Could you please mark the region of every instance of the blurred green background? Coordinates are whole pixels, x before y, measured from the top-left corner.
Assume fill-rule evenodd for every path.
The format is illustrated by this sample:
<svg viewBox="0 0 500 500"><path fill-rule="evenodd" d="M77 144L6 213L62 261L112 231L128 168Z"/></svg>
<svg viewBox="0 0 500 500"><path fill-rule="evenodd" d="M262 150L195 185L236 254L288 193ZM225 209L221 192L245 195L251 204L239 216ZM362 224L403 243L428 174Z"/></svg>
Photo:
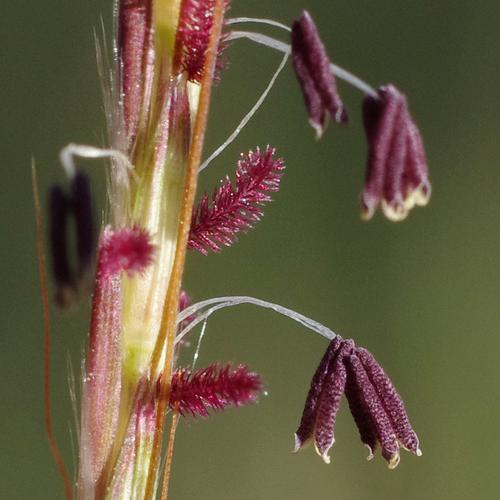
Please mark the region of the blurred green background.
<svg viewBox="0 0 500 500"><path fill-rule="evenodd" d="M331 466L325 466L310 448L295 456L290 452L309 382L327 342L288 320L248 305L218 313L210 321L199 364L229 360L245 362L263 375L269 395L256 406L226 412L207 420L181 423L173 463L172 499L449 499L498 499L500 312L500 137L500 53L499 46L500 4L494 1L324 0L234 1L231 15L269 17L289 23L306 7L314 16L334 61L376 85L392 81L406 92L425 139L433 184L433 197L428 208L414 210L405 222L393 225L379 215L369 223L360 222L358 197L363 182L366 147L361 123L359 91L338 83L352 119L348 128L330 126L322 141L316 142L307 121L300 92L289 65L267 101L235 144L202 176L202 188L211 189L216 180L234 169L238 152L271 142L285 159L288 167L280 190L261 223L232 248L206 258L189 254L185 286L195 299L242 293L281 303L314 318L371 350L390 374L403 397L425 454L419 459L404 452L399 469L389 472L379 455L369 464L345 401L338 420ZM1 337L0 497L8 499L62 499L62 491L44 434L42 406L42 336L29 165L32 154L37 160L42 191L62 176L57 153L68 141L100 145L104 127L92 36L101 14L108 29L111 25L111 0L20 0L2 3L0 22L0 132L3 154L0 204L2 241ZM215 93L206 152L220 143L256 99L280 60L277 54L242 40L228 50L231 65ZM53 382L55 428L68 462L73 460L69 430L74 421L68 395L68 358L77 369L87 326L88 304L69 314L54 313ZM88 165L103 207L103 170L98 163Z"/></svg>

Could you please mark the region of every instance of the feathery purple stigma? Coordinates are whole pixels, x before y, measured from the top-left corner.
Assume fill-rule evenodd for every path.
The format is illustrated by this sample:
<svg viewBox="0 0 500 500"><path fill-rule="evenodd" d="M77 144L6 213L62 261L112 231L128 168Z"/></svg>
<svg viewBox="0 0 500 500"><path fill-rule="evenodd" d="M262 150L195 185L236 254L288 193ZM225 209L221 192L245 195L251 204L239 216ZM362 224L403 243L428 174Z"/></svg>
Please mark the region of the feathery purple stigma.
<svg viewBox="0 0 500 500"><path fill-rule="evenodd" d="M99 248L100 269L103 277L107 277L115 275L121 271L125 271L131 275L144 272L147 267L152 263L155 247L151 242L150 236L146 230L137 225L130 228L127 227L114 231L109 228L104 234Z"/></svg>
<svg viewBox="0 0 500 500"><path fill-rule="evenodd" d="M187 73L189 81L201 82L204 68L206 52L213 23L213 13L215 4L215 0L183 0L181 7L177 32L177 50L179 51L180 65ZM222 37L219 46L219 57L225 48L224 37ZM217 61L217 69L221 70L225 65ZM227 10L229 4L229 0L225 1L225 9Z"/></svg>
<svg viewBox="0 0 500 500"><path fill-rule="evenodd" d="M221 245L230 246L236 241L236 234L249 229L262 217L263 213L261 206L265 203L272 201L269 193L278 191L282 174L285 167L281 158L273 158L275 150L268 146L263 153L258 147L256 151L241 155L236 172L236 184L234 188L231 181L228 177L221 181L221 185L213 192L210 203L208 195L204 195L193 212L188 247L199 251L206 256L210 250L219 252Z"/></svg>
<svg viewBox="0 0 500 500"><path fill-rule="evenodd" d="M425 205L431 195L424 149L420 133L409 112L406 98L393 84L378 88L378 98L366 95L363 105L363 119L369 147L365 184L362 194L362 217L367 220L373 216L380 202L382 209L387 218L394 221L404 220L414 205Z"/></svg>
<svg viewBox="0 0 500 500"><path fill-rule="evenodd" d="M171 409L178 412L182 415L201 416L205 417L209 416L209 410L220 411L229 406L240 406L255 402L262 389L262 382L259 375L249 371L245 365L238 365L234 370L231 364L224 365L214 364L209 367L192 372L186 369L177 370L172 376L169 405Z"/></svg>
<svg viewBox="0 0 500 500"><path fill-rule="evenodd" d="M348 121L348 116L337 90L335 78L331 70L328 55L319 35L316 25L307 11L303 11L298 20L294 21L291 35L292 57L294 68L302 90L309 117L310 124L316 131L318 139L323 134L329 113L336 123L344 123Z"/></svg>
<svg viewBox="0 0 500 500"><path fill-rule="evenodd" d="M334 435L336 416L340 406L342 394L345 392L351 412L359 431L362 442L370 449L368 460L372 458L377 443L380 443L382 455L387 461L390 468L395 468L399 462L399 443L406 449L419 456L418 438L411 426L402 401L387 375L369 352L365 349L356 347L352 340L344 340L338 335L329 345L314 376L304 409L299 429L295 435L295 452L314 434L315 447L318 453L327 464L331 461L328 452L335 440Z"/></svg>

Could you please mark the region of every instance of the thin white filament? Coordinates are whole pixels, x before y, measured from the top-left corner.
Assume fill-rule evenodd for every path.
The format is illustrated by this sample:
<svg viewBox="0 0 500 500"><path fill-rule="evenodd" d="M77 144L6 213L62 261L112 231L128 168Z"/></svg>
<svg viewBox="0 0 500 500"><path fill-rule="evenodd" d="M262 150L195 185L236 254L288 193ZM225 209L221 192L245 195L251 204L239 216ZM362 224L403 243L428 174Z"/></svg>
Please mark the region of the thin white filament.
<svg viewBox="0 0 500 500"><path fill-rule="evenodd" d="M93 33L96 55L97 70L101 87L104 109L107 121L108 135L112 126L114 112L113 108L112 89L114 85L114 79L109 64L109 60L106 46L103 20L101 17L101 32L100 36L95 28Z"/></svg>
<svg viewBox="0 0 500 500"><path fill-rule="evenodd" d="M195 319L190 322L182 331L178 333L175 340L175 345L196 326L202 321L206 321L209 316L218 310L235 304L231 302L223 302L208 309L202 313L201 312L197 315ZM176 324L179 324L178 320Z"/></svg>
<svg viewBox="0 0 500 500"><path fill-rule="evenodd" d="M238 17L236 18L232 18L228 19L225 23L227 25L242 23L251 23L264 24L274 26L280 28L289 32L291 32L291 28L284 24L274 20L265 18L243 17Z"/></svg>
<svg viewBox="0 0 500 500"><path fill-rule="evenodd" d="M284 53L291 54L291 46L284 42L275 39L269 36L260 33L244 31L230 31L227 37L228 41L240 39L245 38L250 40L254 42L279 51Z"/></svg>
<svg viewBox="0 0 500 500"><path fill-rule="evenodd" d="M193 358L192 367L192 371L194 371L195 366L198 359L202 341L204 336L205 336L207 324L207 320L206 319L203 323L200 333L196 349Z"/></svg>
<svg viewBox="0 0 500 500"><path fill-rule="evenodd" d="M78 409L76 385L75 375L70 356L68 356L67 366L68 374L68 385L71 405L74 421L72 426L71 420L68 424L70 437L71 451L73 463L76 467L77 462L76 448L80 446L80 430L78 414ZM74 466L73 480L76 481L76 468Z"/></svg>
<svg viewBox="0 0 500 500"><path fill-rule="evenodd" d="M365 94L369 95L377 99L379 98L378 94L374 88L363 80L341 67L330 62L330 67L333 74L338 78L350 84L354 87L358 89Z"/></svg>
<svg viewBox="0 0 500 500"><path fill-rule="evenodd" d="M245 38L278 51L289 54L291 51L291 46L288 44L275 39L269 36L254 32L240 31L234 31L229 33L228 40L233 40ZM364 93L376 98L378 98L378 95L374 88L364 81L363 80L337 65L331 63L330 66L331 70L334 75L350 84Z"/></svg>
<svg viewBox="0 0 500 500"><path fill-rule="evenodd" d="M230 307L242 304L251 304L272 310L297 322L328 339L331 340L337 335L332 330L318 322L286 307L256 298L247 296L227 296L215 298L205 300L192 305L183 310L178 316L177 321L178 325L192 315L196 315L196 318L179 333L176 338L175 343L177 343L193 328L202 321L206 321L212 314L218 310L226 307Z"/></svg>
<svg viewBox="0 0 500 500"><path fill-rule="evenodd" d="M232 143L242 130L247 124L263 103L269 93L274 85L279 75L283 69L289 57L289 53L286 52L280 64L268 84L264 91L251 109L244 117L236 128L228 137L199 167L199 171L201 171L207 167L213 160L221 154L228 145Z"/></svg>
<svg viewBox="0 0 500 500"><path fill-rule="evenodd" d="M76 168L74 158L78 157L90 159L109 158L116 161L116 164L123 169L132 171L134 167L130 162L126 155L119 151L114 149L106 149L85 145L81 145L70 143L61 150L60 155L60 161L66 173L70 179L74 177L76 173Z"/></svg>
<svg viewBox="0 0 500 500"><path fill-rule="evenodd" d="M80 436L80 425L78 407L78 395L76 387L76 380L71 358L68 356L67 368L68 372L68 383L71 406L74 422L73 420L74 429L76 436L78 449L80 444L79 440ZM76 443L72 443L73 446Z"/></svg>

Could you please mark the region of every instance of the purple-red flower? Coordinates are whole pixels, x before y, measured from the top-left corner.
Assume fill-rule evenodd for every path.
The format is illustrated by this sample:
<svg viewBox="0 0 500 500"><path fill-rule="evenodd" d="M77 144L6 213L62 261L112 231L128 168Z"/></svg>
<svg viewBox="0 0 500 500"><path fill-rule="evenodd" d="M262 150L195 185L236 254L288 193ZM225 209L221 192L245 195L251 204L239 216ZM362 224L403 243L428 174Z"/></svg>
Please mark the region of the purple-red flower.
<svg viewBox="0 0 500 500"><path fill-rule="evenodd" d="M313 377L298 430L295 435L295 451L299 450L308 440L313 439L317 451L326 463L330 463L329 450L334 442L334 432L336 416L340 406L342 394L346 395L350 409L360 433L361 440L370 450L369 460L371 459L377 443L381 445L381 452L391 468L395 468L400 460L399 450L400 446L420 457L419 440L410 423L402 400L389 378L372 355L366 349L356 346L352 340L344 340L337 335L330 343Z"/></svg>
<svg viewBox="0 0 500 500"><path fill-rule="evenodd" d="M295 71L301 87L309 117L309 122L316 132L318 138L322 136L330 114L335 123L343 123L348 121L348 114L337 91L335 78L331 70L329 57L319 35L316 25L307 11L303 11L300 17L293 23L291 36L292 58Z"/></svg>
<svg viewBox="0 0 500 500"><path fill-rule="evenodd" d="M363 107L363 120L369 148L365 184L361 197L363 218L367 220L373 216L379 204L382 203L382 209L387 218L396 221L403 220L415 205L425 206L430 199L431 188L428 176L428 169L421 135L409 112L407 99L393 84L378 88L378 98L370 95L365 96Z"/></svg>
<svg viewBox="0 0 500 500"><path fill-rule="evenodd" d="M247 296L209 298L191 306L189 296L182 290L186 247L206 254L234 244L239 233L250 229L263 216L263 207L279 188L285 165L270 146L240 155L234 183L227 175L210 195L204 195L194 208L198 173L231 143L265 99L290 53L313 128L320 137L330 117L338 124L349 120L338 92L334 74L357 87L365 96L364 122L369 144L368 173L362 198L365 216L370 219L379 204L390 219L401 220L414 204L426 204L430 193L426 162L420 134L409 113L405 97L392 84L377 90L331 62L314 23L306 11L292 24L291 45L256 32L236 31L224 36L224 16L230 0L181 0L164 9L154 0L117 0L115 7L117 38L113 39L113 57L102 46L98 52L103 85L109 144L103 149L70 143L60 154L69 182L69 191L56 186L51 193L51 249L59 303L67 304L81 293L83 279L97 262L87 351L83 370L77 498L118 497L150 498L167 495L177 416L207 416L213 411L255 402L262 389L261 377L244 366L214 364L201 370L178 369L179 345L190 330L220 309L247 302L274 310L331 339L332 330L288 308ZM329 346L313 378L295 441L297 451L310 439L325 462L335 439L335 422L344 393L364 443L369 447L371 457L378 442L390 468L398 466L400 445L418 455L418 439L411 426L402 401L386 374L368 351L336 336ZM217 59L228 39L246 38L284 52L283 60L263 94L224 143L200 166L213 87L222 64ZM38 195L34 176L37 236L44 315L45 351L45 403L47 431L55 458L64 479L68 498L72 497L70 481L52 434L50 404L50 324ZM108 158L107 176L108 201L96 253L89 182L75 167L74 157ZM175 413L167 447L164 435L166 410ZM239 17L229 23L254 22L284 26L271 20ZM162 480L159 473L163 449L168 450ZM75 227L75 246L68 243L70 224Z"/></svg>

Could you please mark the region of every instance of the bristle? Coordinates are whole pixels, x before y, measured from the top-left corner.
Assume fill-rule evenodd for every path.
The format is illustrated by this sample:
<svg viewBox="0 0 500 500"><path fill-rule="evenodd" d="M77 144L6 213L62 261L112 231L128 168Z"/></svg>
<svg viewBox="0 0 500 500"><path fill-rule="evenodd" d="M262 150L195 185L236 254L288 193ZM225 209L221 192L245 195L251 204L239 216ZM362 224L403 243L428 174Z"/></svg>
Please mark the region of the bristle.
<svg viewBox="0 0 500 500"><path fill-rule="evenodd" d="M263 215L262 204L272 201L269 193L278 191L282 174L285 167L282 159L273 158L275 150L268 146L264 153L258 147L255 152L250 152L241 156L236 172L236 186L233 187L231 180L227 177L221 181L221 185L214 191L210 202L208 196L204 195L193 213L188 247L199 251L206 256L210 250L219 252L221 245L230 246L235 242L237 233L247 230L253 226Z"/></svg>
<svg viewBox="0 0 500 500"><path fill-rule="evenodd" d="M262 382L259 375L249 371L245 365L239 365L233 370L231 364L224 365L214 364L206 368L198 370L193 373L186 369L182 369L175 372L172 378L169 404L170 408L178 412L184 416L188 415L205 417L209 415L209 410L220 411L229 406L240 406L255 402L262 389Z"/></svg>

